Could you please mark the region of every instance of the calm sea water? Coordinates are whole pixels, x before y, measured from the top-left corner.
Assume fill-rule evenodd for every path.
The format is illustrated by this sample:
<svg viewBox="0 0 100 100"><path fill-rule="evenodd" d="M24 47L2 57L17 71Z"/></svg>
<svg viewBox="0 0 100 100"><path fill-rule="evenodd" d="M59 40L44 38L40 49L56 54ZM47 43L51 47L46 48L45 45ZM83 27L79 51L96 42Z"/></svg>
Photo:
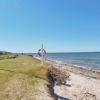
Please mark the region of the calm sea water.
<svg viewBox="0 0 100 100"><path fill-rule="evenodd" d="M74 66L88 68L93 69L100 70L100 52L91 53L93 52L90 53L86 52L84 53L48 53L47 56L48 59L56 61L61 63L73 65Z"/></svg>

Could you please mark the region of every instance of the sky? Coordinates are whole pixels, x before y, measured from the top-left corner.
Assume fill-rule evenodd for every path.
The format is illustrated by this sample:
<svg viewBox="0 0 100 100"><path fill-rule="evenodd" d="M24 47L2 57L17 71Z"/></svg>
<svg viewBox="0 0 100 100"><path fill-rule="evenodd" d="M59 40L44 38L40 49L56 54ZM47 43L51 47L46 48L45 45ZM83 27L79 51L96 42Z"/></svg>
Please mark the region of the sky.
<svg viewBox="0 0 100 100"><path fill-rule="evenodd" d="M2 50L14 52L36 52L40 48L42 43L44 44L44 48L49 52L91 52L100 51L100 0L0 0L0 50Z"/></svg>

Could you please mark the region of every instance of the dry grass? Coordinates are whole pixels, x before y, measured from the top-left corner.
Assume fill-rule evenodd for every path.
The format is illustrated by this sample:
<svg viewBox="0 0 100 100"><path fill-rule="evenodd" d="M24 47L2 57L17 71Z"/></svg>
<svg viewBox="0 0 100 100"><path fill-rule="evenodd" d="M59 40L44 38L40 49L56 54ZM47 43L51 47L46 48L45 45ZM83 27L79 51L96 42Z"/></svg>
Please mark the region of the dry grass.
<svg viewBox="0 0 100 100"><path fill-rule="evenodd" d="M24 55L19 55L17 58L13 59L8 59L0 60L0 100L21 100L23 98L24 98L23 100L34 100L35 96L33 95L37 89L41 87L41 86L45 84L46 86L47 82L48 81L44 81L47 80L46 73L47 75L47 69L43 66L41 65L40 61L37 60L32 58L32 57ZM42 84L41 85L40 87L39 84L41 83L44 83Z"/></svg>

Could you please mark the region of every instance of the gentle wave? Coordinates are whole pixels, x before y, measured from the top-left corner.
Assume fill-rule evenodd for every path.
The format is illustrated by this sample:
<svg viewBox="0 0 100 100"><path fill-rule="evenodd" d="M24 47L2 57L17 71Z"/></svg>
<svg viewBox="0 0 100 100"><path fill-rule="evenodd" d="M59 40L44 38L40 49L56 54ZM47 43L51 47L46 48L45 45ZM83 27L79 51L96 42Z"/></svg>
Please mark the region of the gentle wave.
<svg viewBox="0 0 100 100"><path fill-rule="evenodd" d="M48 53L47 55L47 59L49 59L57 62L63 64L65 64L77 67L81 67L91 69L100 70L100 53L91 53L85 52L87 53Z"/></svg>

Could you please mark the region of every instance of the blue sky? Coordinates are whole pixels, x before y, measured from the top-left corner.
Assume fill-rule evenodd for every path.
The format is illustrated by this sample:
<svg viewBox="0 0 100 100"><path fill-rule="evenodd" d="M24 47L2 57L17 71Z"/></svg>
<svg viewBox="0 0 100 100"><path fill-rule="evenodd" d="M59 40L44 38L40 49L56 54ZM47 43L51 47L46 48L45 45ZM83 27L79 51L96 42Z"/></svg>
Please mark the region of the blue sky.
<svg viewBox="0 0 100 100"><path fill-rule="evenodd" d="M100 0L0 0L0 50L3 50L15 52L36 52L43 42L45 49L49 52L68 52L95 51L100 51Z"/></svg>

